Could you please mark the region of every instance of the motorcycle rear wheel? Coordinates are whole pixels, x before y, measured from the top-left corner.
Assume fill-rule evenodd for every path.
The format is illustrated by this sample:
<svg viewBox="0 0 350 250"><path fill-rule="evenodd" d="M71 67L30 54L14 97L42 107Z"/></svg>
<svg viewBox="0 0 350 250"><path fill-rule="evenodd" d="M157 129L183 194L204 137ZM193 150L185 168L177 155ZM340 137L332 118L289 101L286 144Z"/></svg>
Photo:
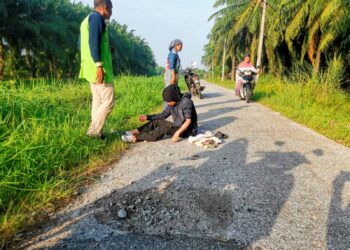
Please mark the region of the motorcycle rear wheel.
<svg viewBox="0 0 350 250"><path fill-rule="evenodd" d="M198 98L201 99L202 99L201 87L200 84L196 84L196 91L198 95Z"/></svg>
<svg viewBox="0 0 350 250"><path fill-rule="evenodd" d="M249 103L252 95L252 91L250 86L246 86L245 93L245 97L246 103Z"/></svg>

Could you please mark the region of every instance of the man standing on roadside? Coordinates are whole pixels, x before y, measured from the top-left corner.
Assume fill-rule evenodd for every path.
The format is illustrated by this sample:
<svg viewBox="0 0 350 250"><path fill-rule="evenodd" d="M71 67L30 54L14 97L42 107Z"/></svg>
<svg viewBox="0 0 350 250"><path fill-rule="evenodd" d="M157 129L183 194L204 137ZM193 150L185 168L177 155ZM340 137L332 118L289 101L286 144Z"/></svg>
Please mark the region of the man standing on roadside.
<svg viewBox="0 0 350 250"><path fill-rule="evenodd" d="M113 6L111 0L94 0L94 11L89 14L84 20L81 25L80 30L81 67L79 77L85 79L90 82L92 98L91 123L87 133L88 136L99 138L103 138L103 127L108 116L113 109L115 102L113 79L113 73L111 53L109 44L108 31L106 25L105 20L109 20L112 14L112 10Z"/></svg>

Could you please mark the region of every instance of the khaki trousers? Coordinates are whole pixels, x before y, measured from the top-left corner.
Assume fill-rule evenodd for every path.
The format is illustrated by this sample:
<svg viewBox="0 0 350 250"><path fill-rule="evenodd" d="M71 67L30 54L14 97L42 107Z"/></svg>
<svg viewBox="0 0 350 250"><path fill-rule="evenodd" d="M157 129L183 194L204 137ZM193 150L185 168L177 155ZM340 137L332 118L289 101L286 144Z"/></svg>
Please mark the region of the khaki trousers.
<svg viewBox="0 0 350 250"><path fill-rule="evenodd" d="M113 109L115 103L114 86L113 84L107 83L100 84L90 83L92 95L91 123L87 133L87 135L94 136L102 136L103 127L108 116Z"/></svg>

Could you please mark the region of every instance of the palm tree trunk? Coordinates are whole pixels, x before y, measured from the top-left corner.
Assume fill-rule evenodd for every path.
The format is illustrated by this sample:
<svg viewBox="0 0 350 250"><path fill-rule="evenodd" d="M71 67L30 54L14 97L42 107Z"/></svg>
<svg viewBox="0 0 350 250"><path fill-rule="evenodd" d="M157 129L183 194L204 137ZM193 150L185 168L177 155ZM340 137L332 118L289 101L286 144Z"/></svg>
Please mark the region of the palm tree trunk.
<svg viewBox="0 0 350 250"><path fill-rule="evenodd" d="M316 55L316 58L314 68L314 74L317 75L318 75L320 68L321 52L318 48Z"/></svg>
<svg viewBox="0 0 350 250"><path fill-rule="evenodd" d="M5 62L4 57L4 47L1 41L0 42L0 80L3 79L4 75Z"/></svg>
<svg viewBox="0 0 350 250"><path fill-rule="evenodd" d="M26 60L26 62L30 68L32 78L35 78L36 76L36 67L32 56L30 52L28 50L25 58Z"/></svg>
<svg viewBox="0 0 350 250"><path fill-rule="evenodd" d="M225 75L225 68L226 52L226 39L225 37L224 44L224 48L222 62L222 74L221 81L224 81Z"/></svg>
<svg viewBox="0 0 350 250"><path fill-rule="evenodd" d="M263 10L260 27L259 42L258 52L257 63L257 67L260 68L261 66L262 56L263 40L264 36L265 20L267 4L267 0L263 0ZM259 77L259 74L258 73L257 78Z"/></svg>
<svg viewBox="0 0 350 250"><path fill-rule="evenodd" d="M235 81L235 74L236 68L235 70L236 66L236 62L234 54L231 59L232 59L231 74L231 80L234 81Z"/></svg>

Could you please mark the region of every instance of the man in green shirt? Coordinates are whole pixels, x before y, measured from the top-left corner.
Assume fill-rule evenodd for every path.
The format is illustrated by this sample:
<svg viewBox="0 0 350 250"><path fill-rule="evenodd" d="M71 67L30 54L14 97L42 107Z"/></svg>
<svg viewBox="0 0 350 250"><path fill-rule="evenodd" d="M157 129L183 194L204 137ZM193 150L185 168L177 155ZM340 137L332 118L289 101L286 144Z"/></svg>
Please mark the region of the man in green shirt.
<svg viewBox="0 0 350 250"><path fill-rule="evenodd" d="M94 11L87 16L82 23L80 28L81 44L81 67L79 77L85 79L90 82L92 98L91 123L87 133L88 136L102 138L103 127L108 116L113 109L115 102L113 79L112 61L108 35L108 29L104 21L111 18L113 6L111 0L94 0Z"/></svg>

